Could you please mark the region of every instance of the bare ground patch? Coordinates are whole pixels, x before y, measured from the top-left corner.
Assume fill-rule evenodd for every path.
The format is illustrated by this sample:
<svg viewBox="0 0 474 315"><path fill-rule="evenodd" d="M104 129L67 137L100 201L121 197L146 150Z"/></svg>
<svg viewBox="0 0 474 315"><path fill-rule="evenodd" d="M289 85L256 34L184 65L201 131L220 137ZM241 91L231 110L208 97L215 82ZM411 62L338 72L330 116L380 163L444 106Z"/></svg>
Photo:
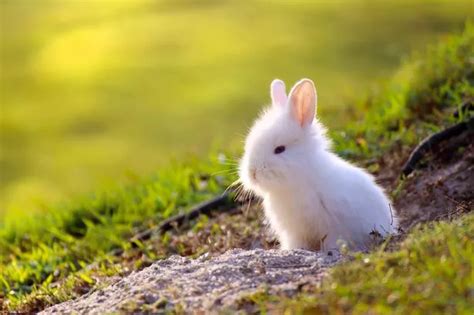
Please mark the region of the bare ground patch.
<svg viewBox="0 0 474 315"><path fill-rule="evenodd" d="M61 314L73 312L95 314L114 312L153 312L170 310L207 311L231 307L241 300L245 296L263 290L269 294L294 294L305 285L318 283L328 268L341 259L339 252L314 252L303 250L284 251L280 250L244 250L234 249L216 257L210 258L206 254L195 260L179 256L173 256L167 259L158 261L139 272L135 272L110 286L86 295L76 300L66 302L46 309L44 314Z"/></svg>
<svg viewBox="0 0 474 315"><path fill-rule="evenodd" d="M402 228L409 229L418 223L442 219L450 219L472 210L474 203L474 132L470 131L442 143L439 148L434 149L423 162L422 166L400 184L402 188L397 196L395 204L399 212Z"/></svg>

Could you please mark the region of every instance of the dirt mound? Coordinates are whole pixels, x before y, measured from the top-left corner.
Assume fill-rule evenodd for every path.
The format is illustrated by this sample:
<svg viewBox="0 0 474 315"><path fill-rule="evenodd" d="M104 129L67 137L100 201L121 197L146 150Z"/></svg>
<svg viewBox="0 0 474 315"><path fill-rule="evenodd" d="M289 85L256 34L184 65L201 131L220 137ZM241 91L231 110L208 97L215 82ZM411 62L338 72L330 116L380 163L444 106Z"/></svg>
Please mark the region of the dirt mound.
<svg viewBox="0 0 474 315"><path fill-rule="evenodd" d="M417 170L400 183L400 192L396 198L395 205L399 213L402 226L406 231L418 223L442 219L447 219L471 211L474 205L474 141L474 131L470 130L459 136L445 141L431 151Z"/></svg>
<svg viewBox="0 0 474 315"><path fill-rule="evenodd" d="M141 271L133 273L105 289L101 289L75 300L66 302L47 309L41 314L61 314L74 312L99 314L113 312L173 310L180 307L189 310L209 310L225 308L236 304L244 296L263 290L269 293L290 295L296 293L303 285L317 285L328 268L341 260L341 255L337 251L325 252L314 252L302 250L285 251L281 250L244 250L234 249L212 259L205 255L197 259L189 259L178 256L173 256L165 260L158 261Z"/></svg>

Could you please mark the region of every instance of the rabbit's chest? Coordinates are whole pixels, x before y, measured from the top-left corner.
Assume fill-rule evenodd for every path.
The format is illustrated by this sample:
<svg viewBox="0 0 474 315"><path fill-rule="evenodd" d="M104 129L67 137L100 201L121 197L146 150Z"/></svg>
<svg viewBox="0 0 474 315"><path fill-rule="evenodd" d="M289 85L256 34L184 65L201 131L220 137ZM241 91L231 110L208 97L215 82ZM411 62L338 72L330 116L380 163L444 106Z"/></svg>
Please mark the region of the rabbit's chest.
<svg viewBox="0 0 474 315"><path fill-rule="evenodd" d="M296 200L280 200L277 198L269 198L264 201L265 214L272 225L276 225L280 228L289 231L293 230L296 233L301 233L306 234L308 230L313 232L317 231L324 232L328 224L327 210L329 211L323 201L321 201L317 198L308 198Z"/></svg>

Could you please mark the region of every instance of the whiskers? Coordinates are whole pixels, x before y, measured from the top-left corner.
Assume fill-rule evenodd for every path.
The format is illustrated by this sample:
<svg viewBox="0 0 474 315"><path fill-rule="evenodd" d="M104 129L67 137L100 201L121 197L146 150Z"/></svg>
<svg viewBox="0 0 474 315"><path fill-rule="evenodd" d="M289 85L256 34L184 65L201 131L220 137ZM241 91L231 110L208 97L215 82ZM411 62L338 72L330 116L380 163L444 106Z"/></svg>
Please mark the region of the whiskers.
<svg viewBox="0 0 474 315"><path fill-rule="evenodd" d="M237 169L224 169L226 170L222 170L211 173L211 176L215 176L224 174L226 175L230 175L234 176L239 175L239 170Z"/></svg>
<svg viewBox="0 0 474 315"><path fill-rule="evenodd" d="M257 206L260 207L261 205L262 200L256 196L253 192L253 191L246 189L240 180L239 178L238 180L234 181L226 190L226 191L232 189L235 193L235 195L234 200L243 206L242 207L242 208L244 215L248 215L251 205L255 203L256 200L257 202Z"/></svg>
<svg viewBox="0 0 474 315"><path fill-rule="evenodd" d="M238 159L229 159L224 157L219 159L219 163L225 167L225 169L215 172L210 175L214 176L223 174L232 177L236 176L238 178L228 186L223 193L224 194L231 192L233 192L234 196L233 198L236 203L242 206L241 208L244 214L248 215L251 205L255 203L256 200L259 204L257 205L260 206L261 200L255 196L255 195L252 191L245 188L239 177L239 163Z"/></svg>
<svg viewBox="0 0 474 315"><path fill-rule="evenodd" d="M223 165L225 167L223 170L217 171L211 174L211 176L224 175L234 176L238 176L239 174L239 162L236 160L229 160L224 157L225 158L219 158L219 164Z"/></svg>

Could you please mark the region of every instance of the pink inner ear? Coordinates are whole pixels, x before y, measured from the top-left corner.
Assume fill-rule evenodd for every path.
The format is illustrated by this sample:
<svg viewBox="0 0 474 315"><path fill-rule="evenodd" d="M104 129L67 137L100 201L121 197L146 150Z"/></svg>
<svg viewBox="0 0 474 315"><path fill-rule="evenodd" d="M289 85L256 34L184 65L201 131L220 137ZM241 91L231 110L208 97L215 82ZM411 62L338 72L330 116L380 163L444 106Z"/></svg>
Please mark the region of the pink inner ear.
<svg viewBox="0 0 474 315"><path fill-rule="evenodd" d="M273 105L277 104L281 106L284 106L287 102L287 97L285 89L285 85L283 81L276 79L271 83L271 96Z"/></svg>
<svg viewBox="0 0 474 315"><path fill-rule="evenodd" d="M304 79L297 83L290 93L291 103L291 111L294 118L303 127L311 124L313 120L315 115L316 103L316 93L314 85L309 79Z"/></svg>

